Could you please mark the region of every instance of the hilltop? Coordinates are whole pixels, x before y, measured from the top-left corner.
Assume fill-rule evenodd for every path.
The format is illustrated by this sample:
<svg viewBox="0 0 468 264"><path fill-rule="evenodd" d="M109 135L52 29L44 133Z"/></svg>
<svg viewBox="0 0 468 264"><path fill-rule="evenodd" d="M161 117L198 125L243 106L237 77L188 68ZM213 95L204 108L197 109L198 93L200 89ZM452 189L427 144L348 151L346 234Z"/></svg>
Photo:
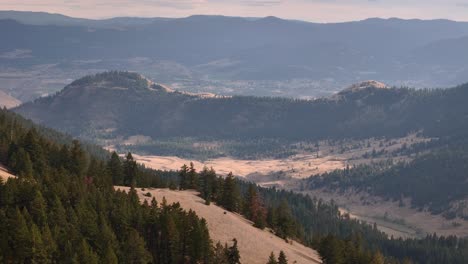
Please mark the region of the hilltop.
<svg viewBox="0 0 468 264"><path fill-rule="evenodd" d="M41 124L81 137L92 140L101 139L126 139L132 136L140 135L154 139L177 137L187 137L224 140L229 139L256 139L311 140L382 137L401 137L414 132L420 132L429 137L439 137L456 133L464 127L468 127L468 122L464 117L468 112L465 106L465 101L468 97L468 85L442 90L417 90L402 88L388 88L384 85L376 82L369 82L357 85L338 93L339 100L335 97L312 100L297 100L282 98L248 97L218 97L180 92L158 85L136 73L120 72L109 72L82 78L73 82L55 95L39 99L22 105L13 110Z"/></svg>
<svg viewBox="0 0 468 264"><path fill-rule="evenodd" d="M0 90L0 107L6 107L7 109L16 107L21 104L21 101L11 96Z"/></svg>
<svg viewBox="0 0 468 264"><path fill-rule="evenodd" d="M343 94L349 92L358 92L363 90L378 89L386 89L390 88L385 84L374 80L368 80L370 81L366 81L359 83L351 85L350 87L340 92L340 94Z"/></svg>

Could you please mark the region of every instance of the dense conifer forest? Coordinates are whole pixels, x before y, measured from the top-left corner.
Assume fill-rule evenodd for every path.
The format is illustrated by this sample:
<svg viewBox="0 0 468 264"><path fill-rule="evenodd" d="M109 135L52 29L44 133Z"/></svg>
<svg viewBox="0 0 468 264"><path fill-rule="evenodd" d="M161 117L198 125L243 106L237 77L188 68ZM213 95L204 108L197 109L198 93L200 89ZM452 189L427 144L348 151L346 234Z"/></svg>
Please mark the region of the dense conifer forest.
<svg viewBox="0 0 468 264"><path fill-rule="evenodd" d="M269 228L278 236L288 240L298 240L309 246L318 250L325 263L454 263L465 263L468 258L468 240L455 237L442 237L435 235L429 235L423 239L398 239L390 238L373 226L351 219L346 215L340 213L336 204L326 202L316 198L288 191L271 188L262 188L250 183L239 180L230 175L224 178L217 176L215 170L205 168L198 173L193 165L182 167L178 174L181 189L196 189L200 191L200 195L208 203L214 202L230 211L238 212L253 222L257 228Z"/></svg>
<svg viewBox="0 0 468 264"><path fill-rule="evenodd" d="M2 109L0 116L0 163L11 169L18 178L9 180L0 186L1 242L0 259L5 263L17 262L70 263L177 263L184 262L197 263L239 263L235 239L231 245L216 244L210 240L206 222L191 211L183 211L178 204L169 205L164 200L141 204L135 192L123 193L113 189L113 184L143 187L163 187L198 190L207 203L213 202L230 211L241 213L259 228L270 228L272 232L288 241L297 240L318 250L325 263L465 263L468 258L468 243L466 239L451 237L428 236L424 239L392 239L373 227L340 214L335 204L288 191L262 188L239 180L230 175L224 178L219 177L214 170L205 168L198 172L193 166L185 166L178 172L161 172L143 168L136 163L130 153L123 159L114 154L99 157L86 150L79 141L69 141L63 136L65 144L52 141L46 130L39 129L15 114Z"/></svg>
<svg viewBox="0 0 468 264"><path fill-rule="evenodd" d="M141 204L134 190L127 193L114 190L113 183L116 173L115 160L106 161L95 157L85 150L77 140L69 144L61 144L49 139L21 118L3 109L0 113L0 163L10 168L17 178L8 180L0 184L0 262L5 263L235 263L228 258L239 253L235 245L214 245L210 238L205 220L201 219L192 211L183 211L178 204L169 204L164 200ZM153 172L141 169L129 156L123 163L117 177L122 176L125 183L132 184L149 178L153 179L149 184L156 187L166 186Z"/></svg>

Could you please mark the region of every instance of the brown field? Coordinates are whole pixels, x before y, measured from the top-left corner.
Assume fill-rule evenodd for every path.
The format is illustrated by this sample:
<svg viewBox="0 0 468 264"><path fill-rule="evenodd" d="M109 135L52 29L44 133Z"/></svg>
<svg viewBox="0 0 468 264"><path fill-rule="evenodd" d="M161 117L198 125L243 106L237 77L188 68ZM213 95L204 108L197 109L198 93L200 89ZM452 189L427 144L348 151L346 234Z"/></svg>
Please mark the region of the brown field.
<svg viewBox="0 0 468 264"><path fill-rule="evenodd" d="M170 156L152 156L134 155L135 159L149 168L164 170L178 170L183 165L192 162L199 171L203 166L212 167L221 175L225 175L231 172L236 176L245 178L266 187L273 186L289 189L297 189L297 180L311 176L344 168L348 165L366 164L392 158L396 160L408 160L412 157L398 156L392 156L393 152L400 149L404 145L409 145L429 140L410 135L404 138L389 141L372 139L365 141L352 141L342 144L333 145L326 142L320 142L319 151L314 153L304 151L299 154L283 159L270 159L246 160L231 158L220 158L203 161L199 161ZM468 236L468 221L460 219L447 220L441 216L434 216L427 212L422 212L406 207L400 207L394 203L384 201L375 197L351 195L340 195L336 193L328 193L320 191L312 191L309 193L326 200L334 199L339 205L353 217L369 223L376 223L380 230L395 237L419 237L429 233L436 232L441 235L450 235L455 234ZM372 158L364 156L374 150L378 151L385 150L384 154Z"/></svg>
<svg viewBox="0 0 468 264"><path fill-rule="evenodd" d="M419 138L414 135L409 135L407 137L390 141L371 139L367 141L351 141L346 143L333 145L327 142L320 142L316 151L311 151L312 148L316 148L313 144L297 143L307 150L298 151L298 154L282 159L242 159L227 157L211 159L204 161L200 161L176 157L177 156L163 156L141 155L134 154L134 158L139 162L150 168L162 170L178 170L183 165L193 162L198 171L205 166L209 168L212 167L221 175L227 175L230 171L236 176L245 178L254 181L263 185L277 185L281 186L291 179L301 179L331 171L344 168L348 165L366 164L392 158L395 160L403 160L410 157L396 156L391 155L394 151L399 150L405 143L408 147L413 144L428 140L423 138ZM374 150L377 151L385 150L386 152L375 157L367 157L365 156ZM139 136L137 137L131 137L125 142L129 143L138 139L143 141L148 139ZM112 146L107 148L112 150Z"/></svg>
<svg viewBox="0 0 468 264"><path fill-rule="evenodd" d="M246 177L257 175L265 175L277 172L285 172L289 176L296 178L302 178L332 170L344 168L345 164L345 160L331 156L321 158L317 158L313 155L298 155L285 159L244 160L231 158L220 158L208 160L204 162L193 160L185 159L173 156L143 156L135 154L134 158L139 162L150 168L164 170L178 170L183 165L193 162L196 168L200 169L205 166L214 168L220 175L226 175L231 171L235 176Z"/></svg>
<svg viewBox="0 0 468 264"><path fill-rule="evenodd" d="M205 218L208 224L210 235L214 242L231 243L233 238L237 238L242 263L257 264L263 264L267 262L269 254L273 251L277 257L281 249L285 252L290 263L304 264L309 263L321 263L320 258L317 252L297 242L288 243L272 234L271 232L253 227L251 222L236 214L228 212L221 208L213 204L208 206L204 204L204 200L197 196L195 191L174 191L167 189L147 189L144 191L137 189L138 195L142 201L146 199L149 203L154 196L160 203L164 196L169 203L179 202L185 210L193 209L200 217ZM128 190L128 187L116 187L117 189ZM143 195L150 192L152 197L147 197Z"/></svg>

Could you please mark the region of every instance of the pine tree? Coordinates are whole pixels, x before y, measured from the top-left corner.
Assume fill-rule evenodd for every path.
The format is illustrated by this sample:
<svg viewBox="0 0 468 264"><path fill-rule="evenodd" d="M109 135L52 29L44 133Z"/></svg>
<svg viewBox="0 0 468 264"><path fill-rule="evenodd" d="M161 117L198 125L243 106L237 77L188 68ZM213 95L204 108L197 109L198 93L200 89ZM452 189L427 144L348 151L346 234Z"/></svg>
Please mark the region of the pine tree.
<svg viewBox="0 0 468 264"><path fill-rule="evenodd" d="M213 169L209 170L207 169L209 168L204 167L200 174L200 178L202 186L201 187L201 195L207 205L211 203L213 197L213 193L215 188L216 182L216 174Z"/></svg>
<svg viewBox="0 0 468 264"><path fill-rule="evenodd" d="M118 247L118 242L116 237L108 223L104 215L101 213L99 217L99 235L97 236L97 240L96 245L98 249L97 252L101 255L105 255L109 253L109 248L111 249L114 254Z"/></svg>
<svg viewBox="0 0 468 264"><path fill-rule="evenodd" d="M48 218L50 226L62 226L66 225L67 221L66 216L66 212L58 196L54 196L53 200L52 198L52 203L50 211L50 217Z"/></svg>
<svg viewBox="0 0 468 264"><path fill-rule="evenodd" d="M99 260L98 256L95 254L87 242L83 239L81 242L79 247L78 248L78 258L80 262L81 263L98 264Z"/></svg>
<svg viewBox="0 0 468 264"><path fill-rule="evenodd" d="M133 158L132 154L129 152L127 155L123 165L124 175L124 185L129 186L136 186L137 182L137 177L138 169L136 161Z"/></svg>
<svg viewBox="0 0 468 264"><path fill-rule="evenodd" d="M175 264L179 262L180 256L179 244L180 242L179 232L178 231L173 218L169 217L166 228L166 238L168 245L167 249L168 257L168 262L166 263L171 263Z"/></svg>
<svg viewBox="0 0 468 264"><path fill-rule="evenodd" d="M273 252L271 252L271 253L268 260L267 264L278 264L278 261L277 263L276 258Z"/></svg>
<svg viewBox="0 0 468 264"><path fill-rule="evenodd" d="M179 172L179 187L182 191L183 190L187 189L189 185L188 174L188 167L184 164L181 168Z"/></svg>
<svg viewBox="0 0 468 264"><path fill-rule="evenodd" d="M37 226L38 225L32 224L30 232L31 233L32 247L32 263L50 263L49 255L47 253L46 247L42 238L41 232Z"/></svg>
<svg viewBox="0 0 468 264"><path fill-rule="evenodd" d="M54 259L56 257L57 245L55 241L52 236L52 234L50 230L48 225L45 225L42 230L42 239L45 249L46 255L49 256L50 259Z"/></svg>
<svg viewBox="0 0 468 264"><path fill-rule="evenodd" d="M222 244L218 241L214 248L213 258L213 262L211 263L222 264L229 264L227 254L227 248L221 245Z"/></svg>
<svg viewBox="0 0 468 264"><path fill-rule="evenodd" d="M81 177L85 176L85 174L87 170L88 162L86 154L81 147L81 145L78 140L73 140L72 145L71 151L71 156L70 169L72 173Z"/></svg>
<svg viewBox="0 0 468 264"><path fill-rule="evenodd" d="M278 264L286 264L288 263L285 253L282 251L281 250L278 258Z"/></svg>
<svg viewBox="0 0 468 264"><path fill-rule="evenodd" d="M113 152L110 159L107 164L107 168L112 177L113 184L116 185L123 185L124 181L124 177L122 165L120 158L116 152Z"/></svg>
<svg viewBox="0 0 468 264"><path fill-rule="evenodd" d="M10 159L9 165L12 169L15 174L21 177L28 178L32 178L33 174L33 165L28 152L27 152L22 148L20 148L17 152L13 153Z"/></svg>
<svg viewBox="0 0 468 264"><path fill-rule="evenodd" d="M47 225L46 212L45 214L46 208L46 204L41 192L38 189L35 193L34 198L31 202L29 207L29 211L32 217L37 224L41 227L43 227Z"/></svg>
<svg viewBox="0 0 468 264"><path fill-rule="evenodd" d="M278 236L285 239L293 235L294 229L294 225L295 225L291 210L286 200L283 200L280 204L276 211L277 217L277 221L276 225L277 225L276 231Z"/></svg>
<svg viewBox="0 0 468 264"><path fill-rule="evenodd" d="M374 253L371 261L370 264L383 264L385 263L385 259L383 255L379 252L378 251Z"/></svg>
<svg viewBox="0 0 468 264"><path fill-rule="evenodd" d="M198 189L199 182L198 175L194 166L193 162L190 163L190 168L189 168L187 176L188 178L188 184L187 188L190 189Z"/></svg>
<svg viewBox="0 0 468 264"><path fill-rule="evenodd" d="M130 263L143 264L148 263L152 261L152 257L150 253L146 249L145 242L136 230L132 229L129 232L122 248L122 263Z"/></svg>
<svg viewBox="0 0 468 264"><path fill-rule="evenodd" d="M227 249L227 255L228 263L231 264L240 264L240 254L237 245L237 239L234 238L233 241L233 245Z"/></svg>
<svg viewBox="0 0 468 264"><path fill-rule="evenodd" d="M266 226L266 211L262 204L255 185L250 183L248 189L244 203L244 214L248 219L253 221L255 227L262 229Z"/></svg>
<svg viewBox="0 0 468 264"><path fill-rule="evenodd" d="M221 205L226 209L229 211L233 212L237 212L239 211L240 203L240 194L239 187L232 173L229 173L225 179L224 181L223 192L223 196L221 201Z"/></svg>
<svg viewBox="0 0 468 264"><path fill-rule="evenodd" d="M26 221L23 215L17 207L11 220L8 227L10 232L9 238L11 250L11 254L14 259L19 263L23 263L32 258L33 251L32 253L33 244L32 237L27 225Z"/></svg>
<svg viewBox="0 0 468 264"><path fill-rule="evenodd" d="M108 245L104 253L104 254L101 259L101 263L118 264L118 260L117 256L114 251L110 245Z"/></svg>

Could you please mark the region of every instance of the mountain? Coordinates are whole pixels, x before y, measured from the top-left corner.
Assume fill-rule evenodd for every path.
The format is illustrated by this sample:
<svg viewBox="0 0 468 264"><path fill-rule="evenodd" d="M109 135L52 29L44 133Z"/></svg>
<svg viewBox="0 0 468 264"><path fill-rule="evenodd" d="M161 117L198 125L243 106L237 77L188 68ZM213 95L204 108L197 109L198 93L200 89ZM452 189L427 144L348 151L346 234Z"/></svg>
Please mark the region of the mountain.
<svg viewBox="0 0 468 264"><path fill-rule="evenodd" d="M209 97L179 92L157 85L138 74L125 72L108 72L82 78L73 82L55 95L39 99L19 106L15 111L41 124L52 127L71 134L89 139L109 139L141 135L153 138L189 137L213 139L250 139L265 138L289 140L309 140L406 136L409 132L419 131L429 137L441 137L462 133L463 129L468 127L468 122L465 117L468 113L465 102L468 97L468 85L444 90L415 90L403 88L386 88L381 84L374 82L354 86L332 97L313 100L298 100L279 98L245 97Z"/></svg>
<svg viewBox="0 0 468 264"><path fill-rule="evenodd" d="M42 94L57 92L57 86L43 85L41 93L34 93L28 99L27 92L38 88L28 83L12 83L12 76L17 76L18 72L47 79L46 84L57 82L57 78L66 80L105 70L129 70L141 72L152 78L180 86L189 91L211 92L228 95L238 94L271 96L286 95L290 97L313 97L334 92L353 83L370 79L380 80L390 85L409 85L419 87L444 87L457 85L463 81L465 73L453 70L463 64L463 60L445 60L434 65L430 58L443 58L447 52L446 48L440 47L438 43L468 37L468 23L443 20L370 19L353 22L324 24L292 21L271 17L253 19L237 17L211 16L195 16L174 19L124 18L91 21L47 14L6 12L0 22L0 32L4 40L0 44L0 66L9 72L7 81L12 87L4 87L15 92L14 96L24 101ZM465 54L459 47L453 54ZM434 68L443 73L434 76ZM426 47L438 46L425 53ZM11 56L20 52L21 56ZM37 75L38 69L43 74Z"/></svg>
<svg viewBox="0 0 468 264"><path fill-rule="evenodd" d="M368 174L356 170L359 177L348 179L340 173L311 178L310 188L326 187L333 189L336 183L333 179L345 177L338 181L338 186L368 191L376 195L396 199L401 196L412 198L413 206L430 208L432 212L466 217L464 207L456 203L466 200L465 181L466 147L468 143L466 133L468 126L468 108L466 104L468 97L468 84L452 88L431 90L417 90L405 88L392 88L380 82L370 81L356 84L330 97L313 100L297 100L282 98L242 97L209 97L181 92L156 84L137 73L121 72L106 72L76 80L55 95L24 104L13 110L38 123L90 140L96 140L102 143L115 142L134 136L142 136L154 141L188 138L196 140L215 141L230 140L240 142L267 140L274 142L288 142L328 140L337 142L355 139L364 140L383 137L389 140L415 133L431 141L400 150L410 163L379 167L365 167ZM438 188L440 195L430 194ZM442 164L453 164L447 168ZM447 179L440 175L450 175ZM429 181L425 181L429 177L434 177Z"/></svg>
<svg viewBox="0 0 468 264"><path fill-rule="evenodd" d="M168 18L151 18L129 17L121 17L99 20L79 18L70 17L65 15L42 12L13 11L8 11L0 10L0 20L14 20L26 25L44 25L67 26L85 26L103 28L113 28L133 26L137 26L146 24L150 24L155 21L162 20L171 20Z"/></svg>
<svg viewBox="0 0 468 264"><path fill-rule="evenodd" d="M440 40L421 47L416 50L414 59L419 60L423 60L427 63L435 65L444 65L451 64L458 67L462 69L466 68L465 62L468 56L463 50L468 43L468 36L465 37ZM444 50L444 55L440 54Z"/></svg>
<svg viewBox="0 0 468 264"><path fill-rule="evenodd" d="M85 145L64 135L34 124L7 110L0 110L0 163L10 169L19 178L11 178L5 183L0 183L0 258L6 260L48 262L66 262L72 256L77 262L88 263L148 262L152 259L159 259L168 264L168 258L209 263L222 263L223 259L237 255L237 249L251 252L262 245L268 246L261 251L283 249L290 254L287 259L299 259L309 258L308 264L314 259L312 250L303 248L291 239L296 237L306 244L318 250L322 260L344 259L347 263L357 258L363 263L371 263L373 259L388 259L395 263L411 261L418 263L463 263L467 256L467 240L453 236L448 238L431 235L422 239L392 239L375 228L340 213L336 204L288 191L271 188L260 188L229 176L224 179L207 169L197 172L192 167L185 172L154 171L136 165L130 153L123 161L115 154L98 156L86 150ZM113 77L122 79L113 85L114 91L151 92L173 94L178 92L158 87L137 74L124 73ZM185 184L194 184L207 204L211 197L217 205L242 214L258 223L258 218L266 217L267 231L255 230L258 236L252 236L252 227L238 215L226 212L218 207L204 205L200 198L193 196L193 192L155 189L162 188L184 189ZM231 226L246 244L242 245L231 242L227 246L211 244L209 239L222 235L222 241L232 239L226 229L210 231L210 222L219 218L225 224L231 221L240 227ZM98 85L109 81L104 78L117 73L109 73L85 78L74 84L86 84L91 98L96 90L108 90L103 86ZM127 193L115 191L112 186L123 182L139 187ZM192 205L201 214L208 214L204 221L193 210L183 211ZM289 240L289 244L276 238L271 232ZM152 202L140 204L139 200L143 198ZM35 250L22 250L31 244ZM184 95L201 100L205 99L191 95ZM169 199L180 203L168 204ZM262 243L255 241L257 237L262 239ZM254 256L257 260L267 256ZM200 186L195 179L200 180Z"/></svg>
<svg viewBox="0 0 468 264"><path fill-rule="evenodd" d="M15 107L21 104L21 102L15 98L11 96L0 90L0 106L1 108L6 107L7 109Z"/></svg>

